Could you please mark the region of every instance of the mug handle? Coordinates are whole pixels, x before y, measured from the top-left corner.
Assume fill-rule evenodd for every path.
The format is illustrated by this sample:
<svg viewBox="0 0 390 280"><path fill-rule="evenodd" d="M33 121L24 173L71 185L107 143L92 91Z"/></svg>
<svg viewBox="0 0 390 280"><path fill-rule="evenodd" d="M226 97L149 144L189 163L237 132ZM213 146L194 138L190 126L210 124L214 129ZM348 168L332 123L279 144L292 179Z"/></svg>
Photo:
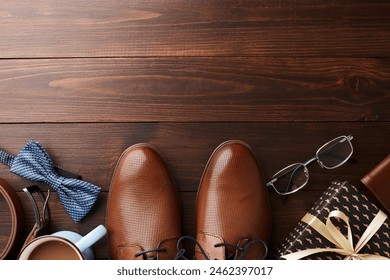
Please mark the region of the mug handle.
<svg viewBox="0 0 390 280"><path fill-rule="evenodd" d="M105 227L102 225L100 225L98 226L86 235L83 237L77 242L75 244L79 249L82 252L86 250L86 249L90 247L99 240L106 235L107 231Z"/></svg>

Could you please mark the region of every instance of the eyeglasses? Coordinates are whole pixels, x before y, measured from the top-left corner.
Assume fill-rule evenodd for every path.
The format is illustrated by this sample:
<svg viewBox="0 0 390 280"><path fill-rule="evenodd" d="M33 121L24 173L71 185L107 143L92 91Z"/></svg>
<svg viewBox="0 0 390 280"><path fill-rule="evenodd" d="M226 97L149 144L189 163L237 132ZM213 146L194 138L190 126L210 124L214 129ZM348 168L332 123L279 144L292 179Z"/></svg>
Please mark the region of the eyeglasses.
<svg viewBox="0 0 390 280"><path fill-rule="evenodd" d="M350 158L353 152L353 147L351 143L353 136L349 135L347 136L340 136L326 143L318 149L314 157L302 163L294 163L282 169L274 175L266 185L268 186L272 186L279 195L288 195L296 192L304 187L308 183L309 177L309 173L307 167L307 165L316 160L322 168L333 169L341 166Z"/></svg>

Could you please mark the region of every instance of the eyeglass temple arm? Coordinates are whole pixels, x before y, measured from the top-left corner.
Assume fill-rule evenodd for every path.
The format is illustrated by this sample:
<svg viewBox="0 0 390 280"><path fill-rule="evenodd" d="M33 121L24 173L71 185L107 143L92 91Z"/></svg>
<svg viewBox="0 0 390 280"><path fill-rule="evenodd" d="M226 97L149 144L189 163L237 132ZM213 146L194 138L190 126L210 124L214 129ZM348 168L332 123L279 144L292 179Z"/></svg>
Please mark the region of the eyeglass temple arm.
<svg viewBox="0 0 390 280"><path fill-rule="evenodd" d="M270 181L266 183L266 186L271 187L269 186L273 186L273 182L274 184L278 179L278 177L276 177L270 180ZM318 159L316 158L318 157L314 157L302 163L302 165L306 166L312 162ZM287 189L287 190L289 189L291 184L291 180L293 176L296 171L300 166L296 166L298 167L293 171L290 179L289 182Z"/></svg>
<svg viewBox="0 0 390 280"><path fill-rule="evenodd" d="M301 166L297 166L293 171L291 174L287 187L285 193L288 193L291 187L291 183L294 176L297 171L300 167ZM317 157L314 157L304 162L303 165L304 166L306 167L307 165L316 160L317 160Z"/></svg>

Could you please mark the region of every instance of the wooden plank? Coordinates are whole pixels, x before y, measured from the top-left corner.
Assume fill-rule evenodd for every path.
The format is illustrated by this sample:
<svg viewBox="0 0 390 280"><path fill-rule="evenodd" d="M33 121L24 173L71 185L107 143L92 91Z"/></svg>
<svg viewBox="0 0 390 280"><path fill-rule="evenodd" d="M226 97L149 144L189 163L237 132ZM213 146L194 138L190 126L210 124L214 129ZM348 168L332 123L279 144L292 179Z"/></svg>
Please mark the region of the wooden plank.
<svg viewBox="0 0 390 280"><path fill-rule="evenodd" d="M389 28L389 3L380 1L371 3L363 1L341 1L334 2L322 1L240 1L236 0L222 1L195 0L191 1L129 1L121 0L109 1L93 0L81 1L71 0L65 5L60 1L32 0L34 1L8 1L0 7L1 26L0 31L0 58L61 57L114 57L133 56L269 56L327 56L348 57L352 56L385 57L389 56L390 45Z"/></svg>
<svg viewBox="0 0 390 280"><path fill-rule="evenodd" d="M247 122L334 121L390 121L390 61L385 59L291 58L237 58L156 58L120 59L0 60L0 94L1 100L0 123L58 122L190 122L231 121Z"/></svg>
<svg viewBox="0 0 390 280"><path fill-rule="evenodd" d="M305 189L291 196L286 201L274 193L270 193L270 201L272 209L272 219L273 225L269 259L273 259L273 254L276 248L280 243L296 225L307 211L309 210L322 193L331 183L323 186L323 190L314 191ZM47 233L51 233L62 230L71 230L84 235L100 224L105 224L107 198L108 192L103 192L99 198L97 203L88 216L82 221L76 224L71 220L59 202L58 197L54 194L49 201L49 207L51 215L51 223L47 229ZM196 192L181 192L181 201L183 208L182 216L183 226L183 235L189 235L194 236L196 231L195 205L196 197ZM24 227L25 233L23 239L34 225L34 216L30 202L24 194L18 193L24 208L25 227ZM93 246L96 259L110 259L108 248L107 239L103 238ZM4 212L6 208L0 201L0 216L5 217ZM183 244L188 248L190 253L195 244ZM6 232L2 230L1 234L5 237ZM3 229L10 225L5 224ZM368 194L364 189L363 194Z"/></svg>
<svg viewBox="0 0 390 280"><path fill-rule="evenodd" d="M390 127L388 122L356 122L336 123L330 122L318 123L311 123L166 123L78 124L0 124L1 148L15 156L30 138L41 142L56 164L71 171L80 173L84 179L100 186L107 192L115 165L122 152L131 145L146 142L155 146L165 159L168 167L172 172L181 191L196 191L204 168L214 149L222 142L231 139L241 139L253 147L266 178L269 178L280 169L292 163L306 160L315 155L315 151L327 141L340 135L353 134L354 155L355 163L349 163L335 170L324 170L314 163L310 165L310 183L307 188L314 190L321 189L333 179L357 181L389 153ZM0 176L9 182L18 191L30 183L9 172L8 166L0 164Z"/></svg>
<svg viewBox="0 0 390 280"><path fill-rule="evenodd" d="M283 239L296 224L304 214L321 194L319 191L314 192L304 191L302 193L288 199L286 203L283 203L280 197L273 194L270 195L274 227L273 232L272 249ZM49 206L51 217L51 223L47 229L47 233L51 233L63 230L71 230L84 235L100 224L105 224L105 218L107 199L107 191L101 194L97 203L92 211L84 220L77 224L73 223L61 205L56 194L52 195L49 201ZM183 234L194 236L196 227L195 218L195 208L196 192L185 192L181 194L183 210ZM24 228L25 232L23 236L22 241L27 235L34 223L34 215L32 209L31 203L23 193L18 193L24 207L24 220L25 218ZM96 243L93 247L96 259L110 259L107 241L105 238ZM285 219L285 209L289 209L289 215L292 219ZM4 217L4 205L0 204L0 212L2 217ZM1 227L5 229L9 228L9 224L6 224ZM2 230L1 235L6 238L6 232ZM192 244L184 244L190 248Z"/></svg>
<svg viewBox="0 0 390 280"><path fill-rule="evenodd" d="M389 153L390 127L390 55L390 4L386 1L371 1L271 0L183 1L70 0L65 4L57 0L23 0L2 2L0 10L0 148L16 155L30 138L40 141L57 165L81 174L84 179L102 187L102 192L90 214L80 223L73 223L53 191L49 204L52 221L48 232L71 229L84 235L98 225L105 223L107 200L112 173L120 154L131 145L144 142L154 145L163 156L177 183L183 207L183 234L195 235L195 203L198 186L203 170L211 153L221 142L231 139L241 139L251 145L257 157L266 180L281 168L291 163L311 158L323 143L339 135L353 134L354 159L336 170L323 170L315 162L309 166L310 180L305 188L284 201L270 189L273 223L273 230L270 255L333 180L348 180L367 194L359 179ZM21 189L33 183L10 173L8 167L0 164L0 176L11 184L21 199L25 216L24 237L34 224L33 207ZM10 228L9 211L0 197L0 250L4 245ZM109 259L107 240L103 239L94 246L96 259ZM38 184L45 191L49 189L45 184Z"/></svg>

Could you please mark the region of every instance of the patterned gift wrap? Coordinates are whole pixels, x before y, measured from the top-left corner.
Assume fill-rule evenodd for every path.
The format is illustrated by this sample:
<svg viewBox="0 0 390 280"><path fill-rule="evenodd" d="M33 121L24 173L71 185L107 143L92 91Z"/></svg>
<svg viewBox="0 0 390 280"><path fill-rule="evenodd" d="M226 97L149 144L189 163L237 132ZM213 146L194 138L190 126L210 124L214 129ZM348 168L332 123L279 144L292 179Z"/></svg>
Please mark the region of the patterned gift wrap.
<svg viewBox="0 0 390 280"><path fill-rule="evenodd" d="M331 185L323 194L305 216L291 232L276 250L276 259L316 259L320 260L349 259L367 259L379 257L390 258L390 219L382 212L350 183L335 181ZM348 225L350 229L350 240L354 247L359 247L358 252L359 256L355 258L356 254L351 255L334 252L339 250L336 243L344 238L348 240ZM338 236L331 242L332 238L326 238L327 234L321 234L313 228L313 224L309 225L314 220L319 223L323 228L329 219ZM315 252L311 254L303 257L287 257L291 253L301 254L308 251ZM313 249L323 248L322 252L313 251ZM371 231L373 224L377 224L376 229ZM367 231L373 232L367 239ZM381 219L378 224L378 219L381 214ZM332 248L330 251L324 248ZM339 219L338 215L344 217Z"/></svg>

